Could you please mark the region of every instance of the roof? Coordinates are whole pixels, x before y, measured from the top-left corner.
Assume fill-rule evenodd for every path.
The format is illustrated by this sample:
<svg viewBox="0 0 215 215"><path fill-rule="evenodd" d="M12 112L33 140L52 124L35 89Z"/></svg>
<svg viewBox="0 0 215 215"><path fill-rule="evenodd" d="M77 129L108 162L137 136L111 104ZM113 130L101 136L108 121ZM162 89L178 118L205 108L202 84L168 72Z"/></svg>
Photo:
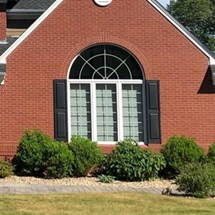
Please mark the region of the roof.
<svg viewBox="0 0 215 215"><path fill-rule="evenodd" d="M15 0L15 1L19 2L15 4L15 7L14 4L10 10L8 7L7 12L7 26L8 28L25 29L29 28L29 26L43 14L55 1L56 0Z"/></svg>
<svg viewBox="0 0 215 215"><path fill-rule="evenodd" d="M14 37L10 36L9 38L8 36L5 40L1 41L0 42L0 56L18 39L18 37ZM4 79L6 71L6 65L7 64L3 63L4 64L0 63L0 83L1 85L4 81Z"/></svg>
<svg viewBox="0 0 215 215"><path fill-rule="evenodd" d="M18 38L19 37L14 37L10 36L11 37L7 37L6 40L0 41L0 57Z"/></svg>
<svg viewBox="0 0 215 215"><path fill-rule="evenodd" d="M25 9L28 10L39 10L44 7L48 8L20 37L16 42L12 45L1 55L0 56L0 65L2 64L6 64L7 58L32 32L58 7L64 0L20 0L13 9L18 10L20 9L25 11ZM155 0L147 0L153 7L175 27L189 40L204 54L208 57L212 72L213 83L215 86L215 54L211 51L205 46L192 34L183 26L175 19L174 19L162 5ZM5 66L5 71L3 72L6 72L6 68ZM25 7L24 9L22 8Z"/></svg>
<svg viewBox="0 0 215 215"><path fill-rule="evenodd" d="M180 29L182 30L193 40L206 52L210 55L214 57L212 58L215 58L215 53L213 52L198 39L185 27L172 16L157 0L148 0L152 2L159 7L159 8L165 16L169 18L180 31Z"/></svg>
<svg viewBox="0 0 215 215"><path fill-rule="evenodd" d="M0 64L0 76L3 75L4 75L4 71L5 71L6 64Z"/></svg>
<svg viewBox="0 0 215 215"><path fill-rule="evenodd" d="M12 8L15 9L28 9L39 10L37 9L45 10L51 5L53 4L55 0L21 0Z"/></svg>
<svg viewBox="0 0 215 215"><path fill-rule="evenodd" d="M172 16L161 4L156 1L158 0L146 0L162 15L175 27L189 40L206 56L209 58L209 65L212 73L212 77L213 85L215 85L215 54L202 43L189 31Z"/></svg>

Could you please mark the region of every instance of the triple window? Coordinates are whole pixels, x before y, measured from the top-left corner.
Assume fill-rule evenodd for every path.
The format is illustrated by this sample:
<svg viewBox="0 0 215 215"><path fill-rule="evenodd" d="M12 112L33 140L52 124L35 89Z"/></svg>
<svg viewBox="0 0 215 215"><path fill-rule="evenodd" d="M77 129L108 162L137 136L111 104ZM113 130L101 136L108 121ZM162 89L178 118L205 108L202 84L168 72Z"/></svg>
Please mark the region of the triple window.
<svg viewBox="0 0 215 215"><path fill-rule="evenodd" d="M98 45L87 49L78 55L71 68L68 83L68 101L69 129L69 139L73 135L79 135L91 139L100 143L110 143L119 141L127 138L131 138L140 142L144 142L144 119L145 115L144 104L143 73L141 68L133 56L125 50L116 46L110 45Z"/></svg>

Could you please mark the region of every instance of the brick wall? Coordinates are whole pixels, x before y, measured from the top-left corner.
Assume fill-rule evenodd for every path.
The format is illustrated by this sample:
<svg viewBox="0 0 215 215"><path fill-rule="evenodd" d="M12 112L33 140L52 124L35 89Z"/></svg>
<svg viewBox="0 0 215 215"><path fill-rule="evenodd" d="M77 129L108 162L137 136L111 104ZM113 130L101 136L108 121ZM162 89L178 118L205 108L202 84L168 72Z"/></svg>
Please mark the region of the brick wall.
<svg viewBox="0 0 215 215"><path fill-rule="evenodd" d="M147 1L139 0L134 3L130 0L114 1L107 8L96 7L92 0L78 1L65 0L7 59L7 73L4 87L0 87L0 111L1 115L0 132L0 155L12 155L15 151L24 128L39 128L52 136L54 135L53 102L53 79L66 79L70 63L79 52L90 45L100 43L112 43L120 45L131 51L137 58L143 66L146 79L151 80L160 80L161 124L162 143L166 142L167 138L174 134L191 136L195 137L199 145L206 149L210 143L215 140L215 112L214 108L215 96L208 68L208 59L173 26L152 7ZM151 148L160 149L160 144L150 145ZM103 146L104 151L111 149Z"/></svg>
<svg viewBox="0 0 215 215"><path fill-rule="evenodd" d="M4 12L0 12L0 40L5 39L6 35L6 13Z"/></svg>

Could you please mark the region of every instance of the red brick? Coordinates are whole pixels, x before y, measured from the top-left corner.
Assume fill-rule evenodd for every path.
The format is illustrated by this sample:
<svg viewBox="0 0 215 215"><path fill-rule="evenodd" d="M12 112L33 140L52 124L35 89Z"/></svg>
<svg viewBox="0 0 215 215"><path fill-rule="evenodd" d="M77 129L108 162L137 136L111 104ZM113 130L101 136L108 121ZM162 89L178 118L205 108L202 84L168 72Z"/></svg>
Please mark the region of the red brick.
<svg viewBox="0 0 215 215"><path fill-rule="evenodd" d="M5 39L6 35L6 13L4 12L0 12L0 40Z"/></svg>
<svg viewBox="0 0 215 215"><path fill-rule="evenodd" d="M79 1L65 0L26 40L7 58L7 72L5 85L0 87L0 111L1 115L0 132L0 155L12 155L15 151L19 140L25 128L39 128L53 137L54 133L53 104L53 79L66 79L70 63L78 53L92 44L105 43L117 44L131 51L143 66L146 79L151 80L160 80L161 126L162 144L173 134L190 136L195 137L199 145L206 149L215 139L215 94L210 92L212 84L208 67L208 58L146 1L140 0L134 2L130 0L114 1L106 8L97 7L91 0ZM160 144L150 144L156 150L160 149ZM102 147L106 152L110 151L111 146ZM202 84L206 85L204 91L200 91Z"/></svg>

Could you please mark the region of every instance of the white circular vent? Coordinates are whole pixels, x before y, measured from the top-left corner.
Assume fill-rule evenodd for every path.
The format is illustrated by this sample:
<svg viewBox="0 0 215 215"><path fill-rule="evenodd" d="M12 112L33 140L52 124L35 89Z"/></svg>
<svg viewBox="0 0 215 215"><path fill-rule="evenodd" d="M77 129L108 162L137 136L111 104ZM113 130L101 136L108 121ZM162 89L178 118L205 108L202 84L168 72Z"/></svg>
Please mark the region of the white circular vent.
<svg viewBox="0 0 215 215"><path fill-rule="evenodd" d="M94 0L95 3L100 6L104 6L103 7L108 5L113 1L111 0Z"/></svg>

